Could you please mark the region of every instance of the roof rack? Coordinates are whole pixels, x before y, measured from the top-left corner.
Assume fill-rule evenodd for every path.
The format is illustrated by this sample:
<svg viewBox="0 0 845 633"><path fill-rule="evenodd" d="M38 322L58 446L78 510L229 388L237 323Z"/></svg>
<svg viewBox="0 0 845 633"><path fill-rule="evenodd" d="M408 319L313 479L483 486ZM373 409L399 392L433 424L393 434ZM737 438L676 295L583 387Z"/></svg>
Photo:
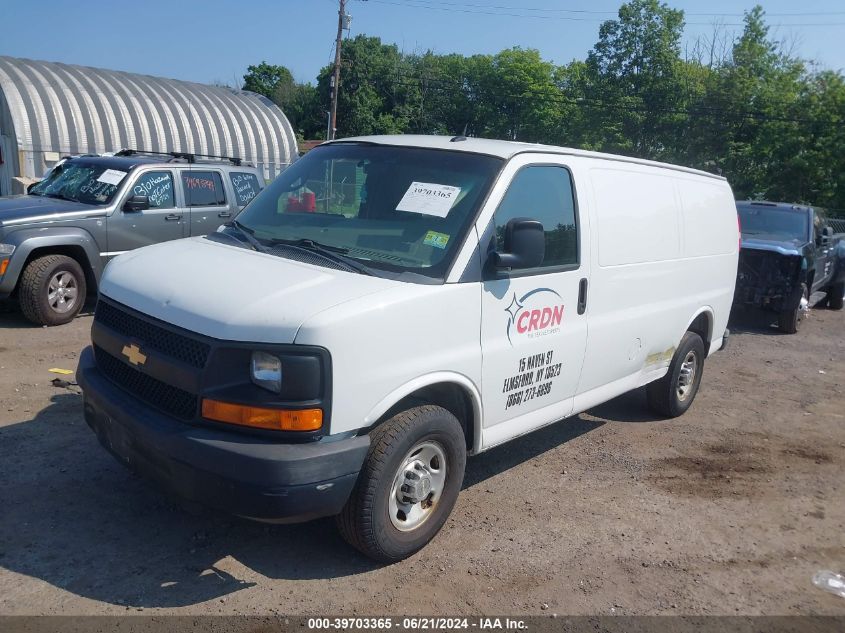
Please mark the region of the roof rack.
<svg viewBox="0 0 845 633"><path fill-rule="evenodd" d="M242 166L243 162L241 158L218 155L211 155L182 152L160 152L130 149L126 148L119 151L113 155L121 157L138 156L165 156L169 157L168 162L184 161L190 163L204 162L196 159L214 159L228 161L237 166Z"/></svg>

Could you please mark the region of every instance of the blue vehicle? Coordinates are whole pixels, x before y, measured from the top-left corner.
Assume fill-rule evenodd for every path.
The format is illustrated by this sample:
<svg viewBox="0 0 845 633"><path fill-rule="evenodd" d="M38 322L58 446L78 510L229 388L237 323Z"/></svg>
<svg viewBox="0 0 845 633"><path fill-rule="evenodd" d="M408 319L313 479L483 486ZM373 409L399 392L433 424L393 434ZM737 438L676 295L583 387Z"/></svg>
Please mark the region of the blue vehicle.
<svg viewBox="0 0 845 633"><path fill-rule="evenodd" d="M845 234L835 232L823 211L809 206L759 201L738 201L737 205L742 238L734 305L762 309L777 313L779 329L785 333L796 333L808 309L810 298L815 292L825 292L824 301L830 309L842 310L845 291Z"/></svg>

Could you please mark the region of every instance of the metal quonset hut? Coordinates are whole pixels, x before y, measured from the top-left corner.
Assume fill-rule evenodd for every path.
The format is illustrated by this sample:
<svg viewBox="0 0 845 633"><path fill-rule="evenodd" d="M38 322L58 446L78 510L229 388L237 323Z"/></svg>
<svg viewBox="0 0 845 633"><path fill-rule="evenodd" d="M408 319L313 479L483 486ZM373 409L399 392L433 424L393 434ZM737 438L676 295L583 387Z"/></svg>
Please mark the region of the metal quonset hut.
<svg viewBox="0 0 845 633"><path fill-rule="evenodd" d="M124 148L165 152L175 151L237 157L262 168L267 179L271 179L298 157L296 139L290 123L278 107L262 95L228 88L96 68L0 56L0 196L11 193L12 177L38 178L63 155L114 152Z"/></svg>

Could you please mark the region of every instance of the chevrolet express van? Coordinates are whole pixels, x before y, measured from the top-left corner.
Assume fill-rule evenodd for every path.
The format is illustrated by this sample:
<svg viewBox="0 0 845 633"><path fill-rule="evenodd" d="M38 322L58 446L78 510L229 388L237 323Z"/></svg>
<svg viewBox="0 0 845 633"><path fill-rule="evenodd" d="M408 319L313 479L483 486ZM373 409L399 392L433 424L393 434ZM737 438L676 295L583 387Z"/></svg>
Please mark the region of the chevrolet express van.
<svg viewBox="0 0 845 633"><path fill-rule="evenodd" d="M739 237L733 193L724 178L681 167L564 148L458 137L389 136L345 139L319 146L285 171L228 224L211 235L150 246L115 258L104 271L92 331L92 345L81 354L77 376L84 391L85 417L103 445L123 463L183 497L261 521L300 521L333 514L345 539L372 558L395 562L424 547L445 523L461 488L466 458L645 385L650 406L662 416L678 416L690 407L699 389L706 357L723 347L736 278Z"/></svg>

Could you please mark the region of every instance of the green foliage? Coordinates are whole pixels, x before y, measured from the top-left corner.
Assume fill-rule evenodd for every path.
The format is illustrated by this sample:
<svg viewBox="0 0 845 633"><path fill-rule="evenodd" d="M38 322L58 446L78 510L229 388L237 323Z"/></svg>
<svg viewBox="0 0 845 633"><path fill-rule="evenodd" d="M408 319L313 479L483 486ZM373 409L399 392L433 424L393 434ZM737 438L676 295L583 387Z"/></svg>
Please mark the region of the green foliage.
<svg viewBox="0 0 845 633"><path fill-rule="evenodd" d="M344 42L338 110L338 136L395 133L470 135L580 147L684 164L727 176L737 196L803 202L845 210L845 79L840 72L812 70L811 66L784 53L781 46L771 39L761 6L746 12L743 32L723 54L714 50L698 59L681 56L684 13L656 0L631 0L620 7L617 17L600 25L598 40L586 59L559 66L542 59L538 50L514 48L493 55L407 54L375 37L360 35ZM263 63L249 67L244 88L265 94L281 106L303 138L324 138L333 66L322 68L316 86L295 83L286 68Z"/></svg>
<svg viewBox="0 0 845 633"><path fill-rule="evenodd" d="M243 78L244 82L243 89L261 94L272 99L277 90L288 90L294 83L293 76L286 67L278 65L272 65L263 61L256 66L252 65L247 68L247 72Z"/></svg>

